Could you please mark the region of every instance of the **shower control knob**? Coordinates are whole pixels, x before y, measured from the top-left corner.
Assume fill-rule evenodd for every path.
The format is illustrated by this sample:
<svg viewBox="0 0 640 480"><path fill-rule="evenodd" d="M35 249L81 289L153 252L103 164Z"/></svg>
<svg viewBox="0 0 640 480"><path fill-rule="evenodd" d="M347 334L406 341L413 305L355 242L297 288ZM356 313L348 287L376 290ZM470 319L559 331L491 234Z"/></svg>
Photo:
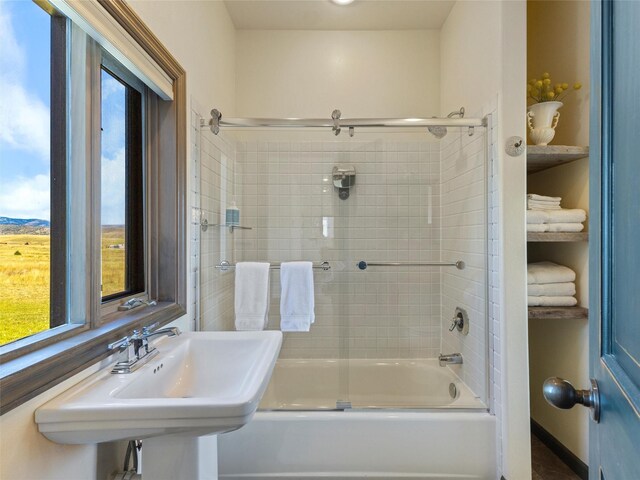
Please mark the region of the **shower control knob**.
<svg viewBox="0 0 640 480"><path fill-rule="evenodd" d="M591 390L576 390L571 383L558 377L552 377L545 380L543 387L543 395L547 402L553 406L560 409L569 409L578 404L590 408L592 419L597 423L599 422L600 412L600 401L598 385L596 379L591 379Z"/></svg>

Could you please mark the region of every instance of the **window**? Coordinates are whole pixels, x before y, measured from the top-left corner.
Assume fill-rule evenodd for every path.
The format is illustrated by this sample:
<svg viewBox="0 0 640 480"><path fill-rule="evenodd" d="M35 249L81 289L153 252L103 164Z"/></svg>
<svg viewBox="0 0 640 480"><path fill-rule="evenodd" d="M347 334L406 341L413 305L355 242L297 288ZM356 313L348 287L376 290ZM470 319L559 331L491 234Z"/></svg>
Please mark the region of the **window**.
<svg viewBox="0 0 640 480"><path fill-rule="evenodd" d="M0 345L59 326L60 305L52 294L59 286L55 279L57 270L51 266L60 259L56 254L60 247L64 248L64 212L57 201L61 187L58 167L64 160L65 118L66 87L64 69L66 50L66 19L46 12L33 2L11 2L3 5L0 29L4 31L0 62L0 87L2 91L2 116L0 132Z"/></svg>
<svg viewBox="0 0 640 480"><path fill-rule="evenodd" d="M142 93L108 70L103 66L101 72L101 253L101 297L104 302L144 292L145 288L144 235L144 189L143 184Z"/></svg>
<svg viewBox="0 0 640 480"><path fill-rule="evenodd" d="M4 260L0 266L0 327L3 335L0 347L0 413L4 413L86 367L112 354L106 344L154 322L165 324L185 314L186 292L186 89L184 71L125 3L96 0L88 2L55 2L65 11L59 12L43 2L47 12L30 2L14 2L0 13L3 42L17 31L11 50L3 48L0 81L3 92L17 70L4 68L9 60L24 66L24 84L16 84L10 104L24 100L34 84L42 83L40 104L32 100L11 111L11 127L23 126L22 137L8 135L12 130L0 127L0 217L42 220L40 242L25 238L20 249L41 252L42 272L32 257L21 252L11 260L22 261L18 276L8 277ZM23 282L22 303L7 307L5 285L18 278ZM116 307L133 296L157 300L157 306L119 312ZM9 325L16 324L29 309L36 311L24 323L35 328L21 330L8 337ZM1 239L7 228L0 225L0 250L3 261L9 244ZM43 214L19 216L16 212L38 207ZM25 10L18 23L13 23L13 10ZM41 156L17 162L17 153ZM21 188L20 175L33 177ZM34 48L19 44L28 36ZM33 126L44 119L47 125L38 130ZM45 33L49 44L38 40ZM49 243L43 241L50 227ZM122 29L113 29L113 19Z"/></svg>

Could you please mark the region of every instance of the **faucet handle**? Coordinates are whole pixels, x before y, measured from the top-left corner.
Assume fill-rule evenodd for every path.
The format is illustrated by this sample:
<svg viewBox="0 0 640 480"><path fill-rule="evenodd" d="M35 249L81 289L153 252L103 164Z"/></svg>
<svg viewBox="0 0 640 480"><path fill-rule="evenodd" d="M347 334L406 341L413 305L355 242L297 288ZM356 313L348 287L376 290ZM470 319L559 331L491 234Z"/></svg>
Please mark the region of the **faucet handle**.
<svg viewBox="0 0 640 480"><path fill-rule="evenodd" d="M458 318L457 316L452 318L450 327L449 328L449 332L452 332L458 325Z"/></svg>
<svg viewBox="0 0 640 480"><path fill-rule="evenodd" d="M149 334L159 326L159 322L156 322L152 324L147 326L144 326L142 330L143 335L147 335Z"/></svg>
<svg viewBox="0 0 640 480"><path fill-rule="evenodd" d="M117 350L123 351L129 346L131 338L127 336L124 337L116 341L109 344L108 344L107 348L110 350L114 350L119 349Z"/></svg>

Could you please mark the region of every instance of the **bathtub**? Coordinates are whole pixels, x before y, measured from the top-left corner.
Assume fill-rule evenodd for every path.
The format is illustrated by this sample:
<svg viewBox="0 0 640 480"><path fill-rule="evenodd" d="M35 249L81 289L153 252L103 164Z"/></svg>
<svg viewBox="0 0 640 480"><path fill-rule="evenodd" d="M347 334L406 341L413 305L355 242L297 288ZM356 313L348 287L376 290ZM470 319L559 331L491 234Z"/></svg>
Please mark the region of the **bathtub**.
<svg viewBox="0 0 640 480"><path fill-rule="evenodd" d="M495 417L487 412L486 407L449 367L440 367L435 359L353 360L316 360L284 359L277 362L270 384L252 421L240 430L220 436L218 440L219 478L249 480L286 478L307 480L323 478L342 479L366 478L385 479L496 479Z"/></svg>

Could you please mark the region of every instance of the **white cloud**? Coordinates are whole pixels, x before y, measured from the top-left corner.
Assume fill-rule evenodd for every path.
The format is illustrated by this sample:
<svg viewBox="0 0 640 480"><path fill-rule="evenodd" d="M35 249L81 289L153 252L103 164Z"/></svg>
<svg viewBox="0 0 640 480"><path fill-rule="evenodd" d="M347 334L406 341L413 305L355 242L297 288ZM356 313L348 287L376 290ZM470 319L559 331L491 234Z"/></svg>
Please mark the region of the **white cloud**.
<svg viewBox="0 0 640 480"><path fill-rule="evenodd" d="M110 159L103 156L101 160L102 161L101 174L101 216L102 214L101 223L105 225L121 225L125 223L125 188L126 184L125 171L125 149L121 148L114 158Z"/></svg>
<svg viewBox="0 0 640 480"><path fill-rule="evenodd" d="M0 141L15 149L21 150L38 154L45 160L49 160L50 144L49 138L50 132L49 107L42 102L33 92L29 92L24 88L22 80L25 74L26 56L24 49L20 46L15 36L10 14L7 10L5 5L0 0L0 91L2 98L0 105Z"/></svg>
<svg viewBox="0 0 640 480"><path fill-rule="evenodd" d="M15 218L34 218L46 220L50 220L50 179L49 175L37 175L32 178L19 178L8 184L5 184L0 191L0 216L5 216Z"/></svg>
<svg viewBox="0 0 640 480"><path fill-rule="evenodd" d="M3 98L0 104L0 140L13 148L38 154L45 160L49 160L50 152L50 129L49 108L38 98L25 90L23 86L0 77L0 90Z"/></svg>
<svg viewBox="0 0 640 480"><path fill-rule="evenodd" d="M10 14L7 10L5 2L0 1L0 69L4 72L9 73L13 72L17 76L23 75L26 63L26 56L23 48L18 43L15 36ZM8 67L12 69L7 72Z"/></svg>

